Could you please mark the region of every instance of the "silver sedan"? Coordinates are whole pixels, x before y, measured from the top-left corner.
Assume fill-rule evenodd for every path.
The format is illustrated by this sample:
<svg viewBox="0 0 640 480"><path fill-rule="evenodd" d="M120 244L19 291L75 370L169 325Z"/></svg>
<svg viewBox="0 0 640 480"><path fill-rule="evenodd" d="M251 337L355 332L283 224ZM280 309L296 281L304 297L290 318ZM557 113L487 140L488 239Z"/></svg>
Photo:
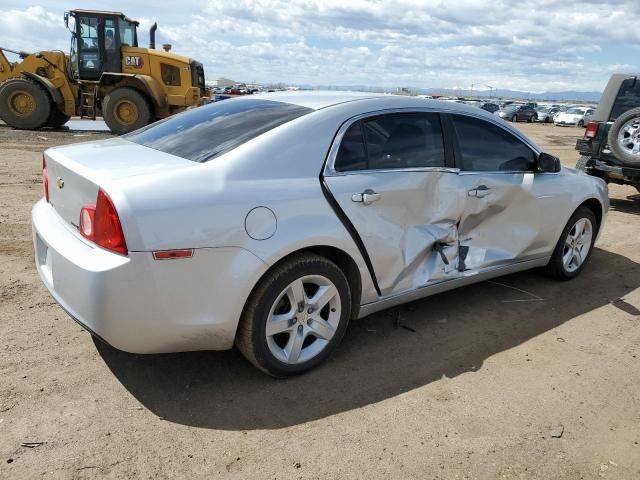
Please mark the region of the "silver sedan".
<svg viewBox="0 0 640 480"><path fill-rule="evenodd" d="M73 319L110 345L129 352L146 353L238 348L255 366L276 377L300 374L323 361L341 340L349 321L389 307L493 277L542 266L555 278L567 280L579 274L588 260L609 206L605 182L561 166L558 161L497 116L466 105L395 96L329 92L285 92L228 100L181 113L120 138L48 149L43 156L44 198L33 207L32 217L37 269L48 290Z"/></svg>

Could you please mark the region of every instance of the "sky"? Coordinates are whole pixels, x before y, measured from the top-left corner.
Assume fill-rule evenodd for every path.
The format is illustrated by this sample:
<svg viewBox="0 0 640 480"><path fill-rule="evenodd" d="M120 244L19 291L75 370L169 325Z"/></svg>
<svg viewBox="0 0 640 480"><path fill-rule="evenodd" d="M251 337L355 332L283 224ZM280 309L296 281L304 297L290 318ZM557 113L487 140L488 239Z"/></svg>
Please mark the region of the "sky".
<svg viewBox="0 0 640 480"><path fill-rule="evenodd" d="M148 45L148 29L154 21L158 22L157 45L171 42L174 51L203 62L208 80L223 77L246 82L327 85L363 85L383 87L429 87L486 90L491 87L538 92L570 90L583 91L602 91L611 72L640 72L640 0L248 0L112 1L28 1L0 0L0 46L30 51L57 49L69 51L69 37L63 22L64 9L75 8L118 10L141 22L138 34L140 46Z"/></svg>

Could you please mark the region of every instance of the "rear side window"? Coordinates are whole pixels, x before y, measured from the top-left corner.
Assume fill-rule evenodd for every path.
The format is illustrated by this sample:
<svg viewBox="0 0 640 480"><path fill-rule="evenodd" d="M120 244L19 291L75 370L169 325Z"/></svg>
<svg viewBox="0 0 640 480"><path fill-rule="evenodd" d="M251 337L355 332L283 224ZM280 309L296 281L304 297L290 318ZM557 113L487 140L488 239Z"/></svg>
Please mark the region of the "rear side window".
<svg viewBox="0 0 640 480"><path fill-rule="evenodd" d="M502 128L486 121L466 116L454 115L452 118L462 156L462 170L469 171L533 171L535 167L535 153L519 139Z"/></svg>
<svg viewBox="0 0 640 480"><path fill-rule="evenodd" d="M291 104L260 99L243 99L239 100L225 100L184 112L155 123L124 136L128 140L135 143L196 162L205 162L231 150L252 139L272 129L313 111L312 109Z"/></svg>
<svg viewBox="0 0 640 480"><path fill-rule="evenodd" d="M160 64L161 70L161 77L164 84L168 86L181 86L180 69L175 66L162 63Z"/></svg>
<svg viewBox="0 0 640 480"><path fill-rule="evenodd" d="M346 132L341 144L334 167L336 171L345 171L408 168L445 167L445 159L441 124L438 114L390 114L356 122Z"/></svg>
<svg viewBox="0 0 640 480"><path fill-rule="evenodd" d="M631 78L623 81L611 111L610 121L614 121L622 114L631 109L640 107L640 79Z"/></svg>

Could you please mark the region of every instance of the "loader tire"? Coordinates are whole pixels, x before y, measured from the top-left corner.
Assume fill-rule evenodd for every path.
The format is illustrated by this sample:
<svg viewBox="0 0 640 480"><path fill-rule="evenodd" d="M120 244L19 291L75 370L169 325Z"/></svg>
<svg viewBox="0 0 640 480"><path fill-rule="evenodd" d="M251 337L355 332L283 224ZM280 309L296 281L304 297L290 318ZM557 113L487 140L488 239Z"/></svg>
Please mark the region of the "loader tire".
<svg viewBox="0 0 640 480"><path fill-rule="evenodd" d="M45 125L51 114L52 108L52 102L48 94L44 88L35 81L27 78L11 78L0 85L0 118L8 125L13 128L31 130L38 129Z"/></svg>
<svg viewBox="0 0 640 480"><path fill-rule="evenodd" d="M51 113L45 125L47 127L56 128L60 128L70 120L69 116L55 108L54 108Z"/></svg>
<svg viewBox="0 0 640 480"><path fill-rule="evenodd" d="M122 87L114 90L105 96L103 102L102 111L103 117L108 127L116 134L121 135L138 129L150 123L151 119L151 108L145 96L136 90L131 88Z"/></svg>

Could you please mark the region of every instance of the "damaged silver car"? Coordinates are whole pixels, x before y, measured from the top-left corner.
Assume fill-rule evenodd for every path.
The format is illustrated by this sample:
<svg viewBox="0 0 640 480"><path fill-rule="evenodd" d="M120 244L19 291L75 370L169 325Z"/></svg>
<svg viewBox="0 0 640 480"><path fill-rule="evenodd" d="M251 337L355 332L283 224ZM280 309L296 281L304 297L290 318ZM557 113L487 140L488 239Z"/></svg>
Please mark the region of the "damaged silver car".
<svg viewBox="0 0 640 480"><path fill-rule="evenodd" d="M33 208L33 234L38 272L53 296L77 322L112 346L129 352L142 353L227 349L237 345L250 362L270 375L282 377L299 374L321 363L339 343L349 321L392 306L493 277L537 267L564 281L578 275L588 260L609 206L605 182L566 168L507 123L483 110L459 104L396 96L329 92L288 92L228 100L182 113L117 139L53 148L44 153L43 164L45 197Z"/></svg>

